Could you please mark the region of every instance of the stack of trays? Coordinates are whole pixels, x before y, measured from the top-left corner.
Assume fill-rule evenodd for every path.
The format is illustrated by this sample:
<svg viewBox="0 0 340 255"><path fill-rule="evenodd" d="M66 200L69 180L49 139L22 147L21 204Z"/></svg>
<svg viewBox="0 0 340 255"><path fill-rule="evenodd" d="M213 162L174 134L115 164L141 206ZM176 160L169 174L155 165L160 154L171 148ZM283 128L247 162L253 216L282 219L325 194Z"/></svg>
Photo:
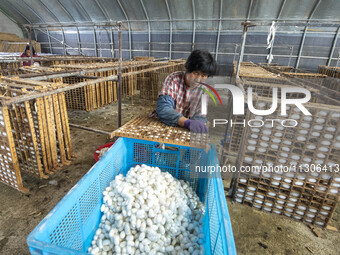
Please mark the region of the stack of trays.
<svg viewBox="0 0 340 255"><path fill-rule="evenodd" d="M286 126L282 126L278 120L273 124L265 119L283 119L279 110L269 116L256 116L250 112L246 120L254 119L258 121L258 125L266 123L260 127L245 127L240 149L241 153L238 159L238 168L245 170L238 173L234 191L234 199L238 202L250 205L258 209L290 217L294 219L324 227L328 224L337 205L340 193L340 136L338 128L340 124L340 107L311 103L303 104L312 115L305 115L295 106L287 106L287 116L284 116ZM255 104L255 109L269 109L272 102L261 97Z"/></svg>

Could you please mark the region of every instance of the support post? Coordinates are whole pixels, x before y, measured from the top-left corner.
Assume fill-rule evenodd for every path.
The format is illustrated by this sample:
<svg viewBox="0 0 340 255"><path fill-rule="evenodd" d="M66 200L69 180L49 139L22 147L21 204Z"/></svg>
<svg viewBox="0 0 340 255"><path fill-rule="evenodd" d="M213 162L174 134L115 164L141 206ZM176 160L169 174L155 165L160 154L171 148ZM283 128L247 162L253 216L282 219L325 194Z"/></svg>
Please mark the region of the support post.
<svg viewBox="0 0 340 255"><path fill-rule="evenodd" d="M121 96L122 90L122 26L121 22L119 22L118 27L118 31L119 49L119 64L118 83L118 128L121 127L121 110L122 100L121 101L122 94Z"/></svg>
<svg viewBox="0 0 340 255"><path fill-rule="evenodd" d="M235 83L238 78L239 78L239 73L242 60L243 62L244 50L246 41L247 31L248 28L247 23L244 23L244 25L242 37L242 42L241 46L240 53L237 66L235 78Z"/></svg>
<svg viewBox="0 0 340 255"><path fill-rule="evenodd" d="M219 22L218 31L216 44L215 55L215 61L217 61L218 53L219 49L219 45L221 30L222 22L221 18L222 20L222 8L223 0L220 0L220 7Z"/></svg>
<svg viewBox="0 0 340 255"><path fill-rule="evenodd" d="M339 35L340 27L338 27L336 34L334 38L331 50L327 64L327 66L330 66L331 64L332 58L335 48L335 47L337 43L338 35Z"/></svg>
<svg viewBox="0 0 340 255"><path fill-rule="evenodd" d="M32 42L31 27L28 27L27 31L28 30L29 47L30 51L30 62L32 66L34 62L33 59L33 51Z"/></svg>
<svg viewBox="0 0 340 255"><path fill-rule="evenodd" d="M51 42L50 35L48 28L46 28L48 39L50 51L51 54L53 54Z"/></svg>
<svg viewBox="0 0 340 255"><path fill-rule="evenodd" d="M78 47L78 51L81 55L82 54L81 49L81 45L80 34L78 26L77 28L77 37Z"/></svg>
<svg viewBox="0 0 340 255"><path fill-rule="evenodd" d="M196 20L195 5L194 1L196 0L192 0L192 4L193 16L193 31L192 42L191 51L193 51L195 47L195 41L196 25Z"/></svg>
<svg viewBox="0 0 340 255"><path fill-rule="evenodd" d="M130 55L130 60L132 60L132 48L131 31L131 26L130 21L120 1L121 0L117 0L118 5L119 3L120 8L122 11L127 21L128 25L128 32L129 48L130 53L129 57Z"/></svg>
<svg viewBox="0 0 340 255"><path fill-rule="evenodd" d="M62 37L63 43L62 41L63 46L64 56L66 56L66 44L65 46L66 42L66 41L63 27L61 27L62 33Z"/></svg>
<svg viewBox="0 0 340 255"><path fill-rule="evenodd" d="M167 8L169 19L170 32L169 45L169 58L171 61L172 55L172 31L173 33L172 28L172 18L168 2L167 0L165 0L165 1Z"/></svg>
<svg viewBox="0 0 340 255"><path fill-rule="evenodd" d="M111 45L112 57L114 60L115 55L115 51L114 38L114 32L111 26L111 34L110 32L111 38Z"/></svg>
<svg viewBox="0 0 340 255"><path fill-rule="evenodd" d="M148 14L144 5L143 0L140 0L140 2L144 11L145 16L146 16L148 27L148 55L150 58L151 54L151 30Z"/></svg>
<svg viewBox="0 0 340 255"><path fill-rule="evenodd" d="M97 39L95 27L93 27L94 42L94 44L95 56L98 57L97 41Z"/></svg>

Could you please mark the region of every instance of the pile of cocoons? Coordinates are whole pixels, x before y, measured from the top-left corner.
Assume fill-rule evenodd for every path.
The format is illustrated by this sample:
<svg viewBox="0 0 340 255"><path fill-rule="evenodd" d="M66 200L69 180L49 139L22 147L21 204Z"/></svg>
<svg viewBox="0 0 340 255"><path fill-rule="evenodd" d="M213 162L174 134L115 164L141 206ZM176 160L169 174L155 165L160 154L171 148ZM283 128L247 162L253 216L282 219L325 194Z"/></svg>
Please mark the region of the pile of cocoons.
<svg viewBox="0 0 340 255"><path fill-rule="evenodd" d="M157 254L191 254L198 255L204 253L201 242L204 237L202 230L202 222L205 211L204 205L193 190L186 182L177 180L169 172L163 172L157 167L152 167L145 165L138 165L129 170L125 178L121 173L113 180L103 193L103 203L101 209L103 213L99 227L96 232L91 246L87 252L91 254L146 254L150 255Z"/></svg>

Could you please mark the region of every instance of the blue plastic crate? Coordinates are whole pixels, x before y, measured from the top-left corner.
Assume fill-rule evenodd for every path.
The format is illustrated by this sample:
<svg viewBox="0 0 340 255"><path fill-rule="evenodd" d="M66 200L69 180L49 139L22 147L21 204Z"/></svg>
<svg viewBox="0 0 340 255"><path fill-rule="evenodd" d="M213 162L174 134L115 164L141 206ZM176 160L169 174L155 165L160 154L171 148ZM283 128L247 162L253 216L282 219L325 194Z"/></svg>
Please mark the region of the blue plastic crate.
<svg viewBox="0 0 340 255"><path fill-rule="evenodd" d="M188 181L196 191L201 200L205 203L206 211L204 219L203 231L205 235L204 246L205 254L236 254L236 250L222 182L219 173L214 176L218 178L197 178L197 173L190 168L195 167L189 162L195 162L202 166L218 166L217 150L213 144L208 153L201 149L172 145L166 145L165 149L160 148L159 144L155 142L126 138L119 138L111 148L69 192L29 235L27 241L31 254L86 254L101 219L102 192L116 176L121 173L125 175L130 168L138 164L144 164L158 167L164 171L170 172L174 177Z"/></svg>

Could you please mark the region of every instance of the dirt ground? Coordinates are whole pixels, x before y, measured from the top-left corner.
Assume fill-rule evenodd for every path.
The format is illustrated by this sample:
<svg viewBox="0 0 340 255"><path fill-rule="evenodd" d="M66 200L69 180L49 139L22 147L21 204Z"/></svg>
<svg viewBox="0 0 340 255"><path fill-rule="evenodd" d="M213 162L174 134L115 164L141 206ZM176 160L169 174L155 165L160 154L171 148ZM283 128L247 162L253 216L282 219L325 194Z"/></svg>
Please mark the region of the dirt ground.
<svg viewBox="0 0 340 255"><path fill-rule="evenodd" d="M24 186L30 189L29 194L23 194L5 185L0 183L0 255L29 254L26 239L28 235L47 214L82 177L94 164L93 154L96 148L110 141L105 135L74 128L71 127L71 133L73 149L77 157L70 165L64 167L47 180L41 180L29 176L23 175ZM340 233L327 230L319 229L322 237L316 237L306 225L284 217L258 211L249 207L228 201L229 210L238 254L340 254ZM74 111L69 111L69 122L111 132L117 128L117 104L113 104L92 112ZM152 102L140 101L137 96L132 100L123 100L123 110L122 123L125 123L135 116L147 116L154 108ZM224 135L224 126L211 129L211 139L217 146L219 151L219 141ZM340 207L338 207L331 224L340 230ZM51 179L57 182L51 185ZM219 114L223 113L219 107Z"/></svg>
<svg viewBox="0 0 340 255"><path fill-rule="evenodd" d="M286 217L260 211L247 206L236 203L232 204L228 199L228 207L231 219L236 246L238 254L263 254L288 255L307 254L330 255L340 254L340 233L328 230L316 229L321 232L321 237L316 237L308 226L302 223L290 219ZM331 225L340 229L340 208L339 205L334 215Z"/></svg>

